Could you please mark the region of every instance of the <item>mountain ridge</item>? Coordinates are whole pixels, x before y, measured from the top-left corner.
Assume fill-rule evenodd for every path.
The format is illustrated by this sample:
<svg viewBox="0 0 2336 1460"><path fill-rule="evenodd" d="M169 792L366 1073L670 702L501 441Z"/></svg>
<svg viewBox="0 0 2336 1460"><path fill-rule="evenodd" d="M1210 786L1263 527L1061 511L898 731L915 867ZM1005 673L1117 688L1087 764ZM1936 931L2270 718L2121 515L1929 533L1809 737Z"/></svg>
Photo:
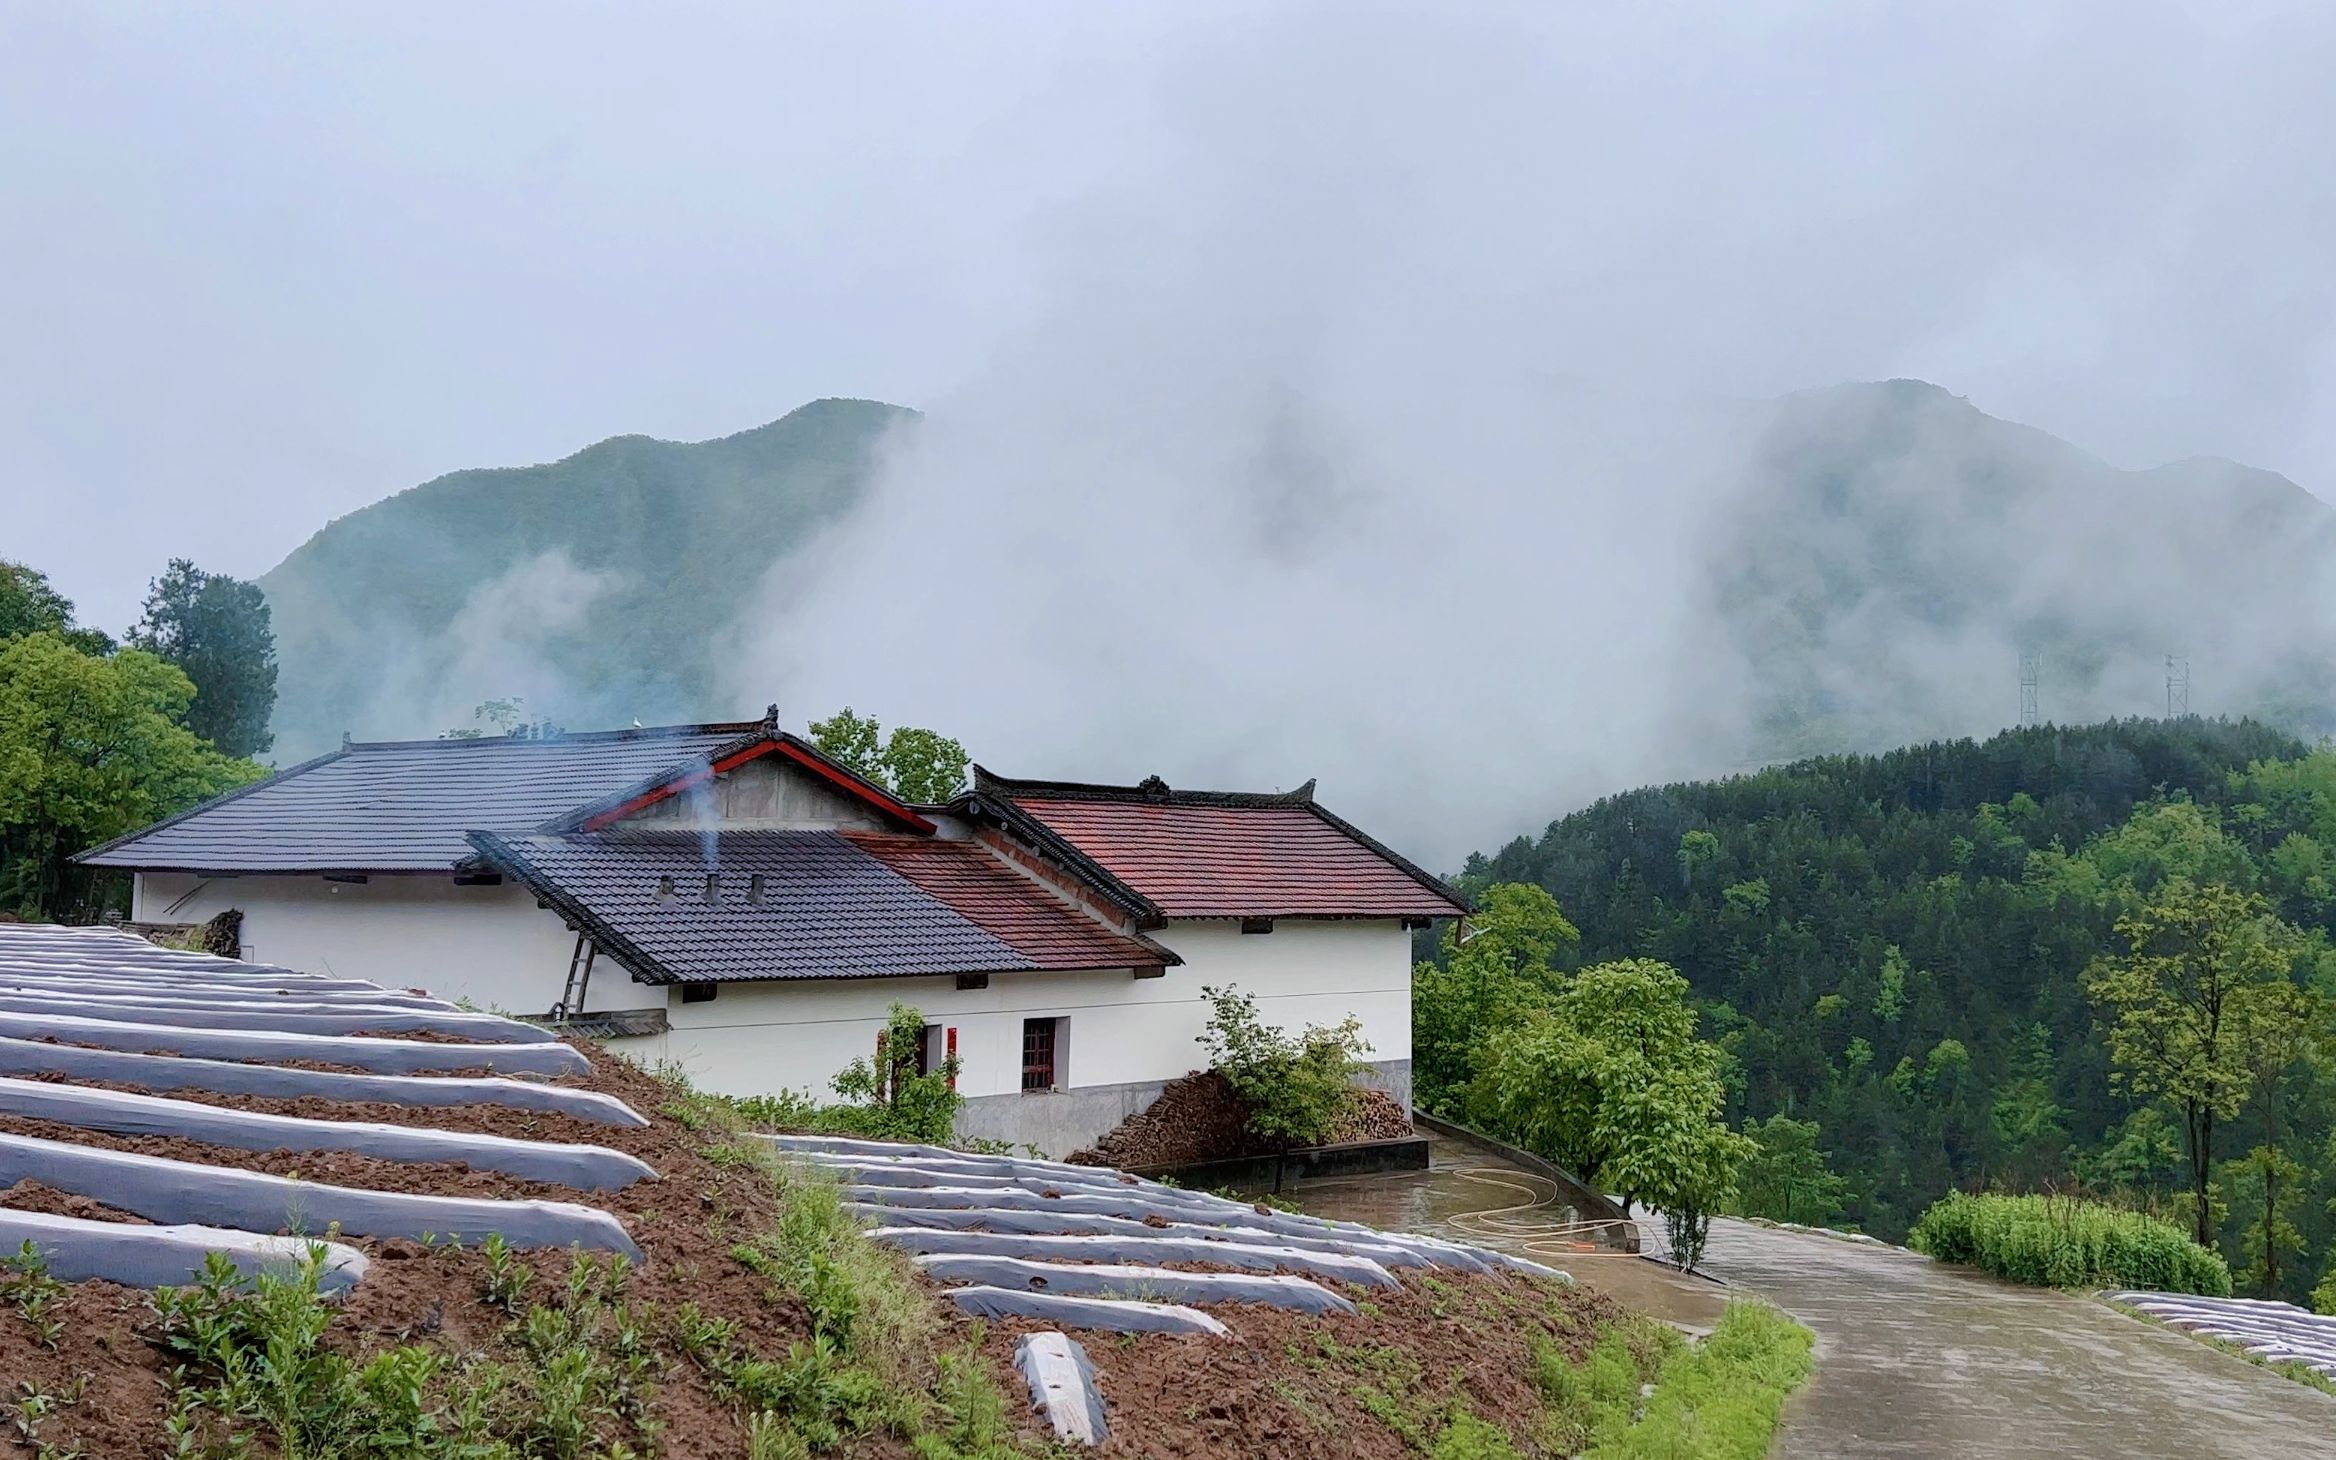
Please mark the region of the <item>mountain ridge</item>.
<svg viewBox="0 0 2336 1460"><path fill-rule="evenodd" d="M276 728L282 753L295 756L332 744L344 729L425 734L462 723L478 700L520 694L536 712L587 719L696 718L709 670L706 642L732 615L719 599L752 589L763 572L855 503L879 441L917 416L882 402L826 398L755 427L694 443L632 434L606 438L546 464L452 471L333 520L259 580L274 610L281 670Z"/></svg>
<svg viewBox="0 0 2336 1460"><path fill-rule="evenodd" d="M1647 666L1705 767L1752 764L1992 731L2016 717L2013 676L2020 651L2043 653L2042 713L2059 721L2133 714L2160 702L2168 653L2195 659L2202 711L2257 714L2306 737L2336 731L2335 625L2336 510L2284 475L2210 456L2130 470L1923 380L1811 386L1730 418L1726 470L1698 504L1686 595L1711 647ZM785 566L863 501L885 443L922 418L909 407L826 397L758 426L691 443L632 434L608 437L546 464L451 471L328 523L260 580L275 610L282 666L279 753L297 758L341 737L427 734L462 724L482 699L522 695L529 711L577 726L707 718L737 711L723 644L766 579L785 597ZM1435 593L1428 578L1388 590Z"/></svg>

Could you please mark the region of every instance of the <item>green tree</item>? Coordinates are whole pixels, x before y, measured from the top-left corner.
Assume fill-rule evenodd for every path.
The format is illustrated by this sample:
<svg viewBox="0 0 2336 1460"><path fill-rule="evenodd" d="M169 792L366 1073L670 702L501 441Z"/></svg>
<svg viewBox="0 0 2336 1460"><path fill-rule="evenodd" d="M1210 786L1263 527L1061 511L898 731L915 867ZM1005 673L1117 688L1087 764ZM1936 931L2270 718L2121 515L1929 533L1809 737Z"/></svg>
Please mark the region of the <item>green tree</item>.
<svg viewBox="0 0 2336 1460"><path fill-rule="evenodd" d="M1822 1226L1836 1221L1844 1210L1849 1192L1849 1181L1832 1170L1819 1143L1820 1127L1779 1113L1762 1122L1747 1118L1742 1132L1753 1144L1745 1160L1732 1210L1740 1214Z"/></svg>
<svg viewBox="0 0 2336 1460"><path fill-rule="evenodd" d="M107 659L83 652L54 632L24 635L0 647L0 905L27 916L68 917L93 911L91 879L68 861L74 853L254 779L260 772L252 763L223 755L180 723L194 692L186 674L148 653L127 649Z"/></svg>
<svg viewBox="0 0 2336 1460"><path fill-rule="evenodd" d="M2281 1297L2282 1283L2293 1276L2292 1264L2303 1256L2304 1238L2295 1223L2304 1172L2302 1166L2278 1147L2258 1145L2238 1161L2226 1163L2224 1188L2238 1196L2242 1211L2240 1243L2247 1263L2237 1279L2242 1285L2266 1297Z"/></svg>
<svg viewBox="0 0 2336 1460"><path fill-rule="evenodd" d="M1584 969L1567 979L1551 1006L1491 1035L1466 1100L1469 1114L1493 1133L1516 1140L1605 1190L1682 1215L1693 1233L1730 1196L1751 1142L1727 1128L1720 1115L1726 1096L1720 1047L1698 1038L1686 981L1667 964L1634 958Z"/></svg>
<svg viewBox="0 0 2336 1460"><path fill-rule="evenodd" d="M898 727L887 737L876 719L857 715L848 705L828 719L812 722L808 729L814 745L831 760L911 803L934 804L946 801L963 789L970 756L958 741L922 727Z"/></svg>
<svg viewBox="0 0 2336 1460"><path fill-rule="evenodd" d="M2167 1101L2181 1122L2189 1165L2195 1241L2213 1246L2211 1179L2215 1125L2240 1113L2255 1077L2247 1059L2249 1022L2286 987L2291 955L2262 897L2220 884L2198 886L2176 877L2116 925L2129 950L2096 962L2087 981L2088 991L2107 1021L2106 1035L2117 1084L2139 1095Z"/></svg>
<svg viewBox="0 0 2336 1460"><path fill-rule="evenodd" d="M959 741L921 727L896 727L886 742L883 762L890 788L904 800L919 804L937 804L947 801L964 789L969 757Z"/></svg>
<svg viewBox="0 0 2336 1460"><path fill-rule="evenodd" d="M276 696L275 646L268 603L258 586L228 576L206 573L184 558L171 560L162 576L151 581L140 622L130 630L128 643L178 666L194 684L194 698L186 712L186 726L227 754L241 759L267 750L273 743L269 722Z"/></svg>
<svg viewBox="0 0 2336 1460"><path fill-rule="evenodd" d="M474 707L471 725L453 728L441 733L440 739L463 740L481 739L489 735L508 736L540 733L548 737L559 734L558 727L547 722L537 731L524 710L524 697L490 698Z"/></svg>
<svg viewBox="0 0 2336 1460"><path fill-rule="evenodd" d="M0 642L34 633L53 633L83 652L101 655L112 652L112 640L100 631L75 626L73 604L53 588L45 574L21 563L0 559Z"/></svg>
<svg viewBox="0 0 2336 1460"><path fill-rule="evenodd" d="M1440 1109L1457 1097L1472 1077L1486 1036L1531 1009L1545 1006L1555 993L1554 960L1580 937L1551 894L1532 884L1503 883L1485 888L1475 899L1476 912L1444 928L1438 960L1420 962L1413 972L1413 1057L1416 1098L1431 1109Z"/></svg>

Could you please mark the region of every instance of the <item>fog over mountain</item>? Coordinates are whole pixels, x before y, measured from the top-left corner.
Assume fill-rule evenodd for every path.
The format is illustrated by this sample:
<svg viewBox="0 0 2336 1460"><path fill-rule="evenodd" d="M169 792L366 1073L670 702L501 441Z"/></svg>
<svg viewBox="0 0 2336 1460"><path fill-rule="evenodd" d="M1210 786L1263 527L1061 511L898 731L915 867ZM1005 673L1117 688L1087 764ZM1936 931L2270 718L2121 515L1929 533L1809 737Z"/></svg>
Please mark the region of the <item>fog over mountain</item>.
<svg viewBox="0 0 2336 1460"><path fill-rule="evenodd" d="M856 706L955 730L999 769L1285 784L1319 773L1328 799L1443 860L1631 779L1727 768L1776 751L1998 725L2016 714L2019 647L2041 647L2047 714L2162 710L2164 654L2191 654L2196 708L2322 714L2325 581L2315 491L2336 481L2330 325L2336 10L2107 5L1416 8L1183 2L1103 7L382 11L258 4L224 16L27 5L1 11L0 470L12 541L104 625L127 624L145 575L180 553L279 595L288 754L338 736L441 730L467 697L516 693L570 723ZM831 395L916 408L868 466L741 428ZM566 472L497 479L525 508L358 510L458 468L559 460ZM413 559L368 534L429 521Z"/></svg>
<svg viewBox="0 0 2336 1460"><path fill-rule="evenodd" d="M1548 390L1538 403L1454 394L1428 413L1339 411L1284 389L1174 391L1175 361L1150 381L1100 374L1029 416L1008 399L960 399L925 416L868 402L822 401L759 429L691 446L621 437L542 468L458 473L331 525L263 581L286 626L280 729L289 755L323 748L346 726L369 736L437 734L487 697L525 696L530 710L574 727L749 715L771 698L798 725L839 705L947 729L1006 772L1265 788L1321 776L1325 796L1444 862L1624 784L1744 768L1791 755L1991 731L2017 716L2021 652L2041 654L2040 708L2061 721L2163 712L2167 652L2190 659L2194 711L2262 714L2312 735L2336 725L2330 613L2336 513L2280 476L2207 460L2130 473L1919 381L1839 385L1758 404L1648 403Z"/></svg>

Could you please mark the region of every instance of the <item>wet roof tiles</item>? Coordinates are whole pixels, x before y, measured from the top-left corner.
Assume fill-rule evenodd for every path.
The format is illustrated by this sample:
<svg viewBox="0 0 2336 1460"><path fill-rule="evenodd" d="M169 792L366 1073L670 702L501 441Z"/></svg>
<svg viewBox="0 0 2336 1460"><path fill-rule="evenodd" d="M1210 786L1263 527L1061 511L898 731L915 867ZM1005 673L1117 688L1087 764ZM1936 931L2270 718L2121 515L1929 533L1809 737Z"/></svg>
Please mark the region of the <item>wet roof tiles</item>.
<svg viewBox="0 0 2336 1460"><path fill-rule="evenodd" d="M440 871L469 856L468 830L528 831L573 809L698 762L764 728L760 721L535 739L493 738L354 744L87 854L81 860L88 866L207 872L301 872Z"/></svg>
<svg viewBox="0 0 2336 1460"><path fill-rule="evenodd" d="M477 836L473 843L489 862L520 880L648 983L691 983L762 979L879 977L1162 966L1167 954L1107 929L972 843L826 831L610 831L576 835Z"/></svg>
<svg viewBox="0 0 2336 1460"><path fill-rule="evenodd" d="M1442 918L1464 911L1452 896L1310 804L1207 804L1172 800L1016 795L1011 804L1173 918Z"/></svg>

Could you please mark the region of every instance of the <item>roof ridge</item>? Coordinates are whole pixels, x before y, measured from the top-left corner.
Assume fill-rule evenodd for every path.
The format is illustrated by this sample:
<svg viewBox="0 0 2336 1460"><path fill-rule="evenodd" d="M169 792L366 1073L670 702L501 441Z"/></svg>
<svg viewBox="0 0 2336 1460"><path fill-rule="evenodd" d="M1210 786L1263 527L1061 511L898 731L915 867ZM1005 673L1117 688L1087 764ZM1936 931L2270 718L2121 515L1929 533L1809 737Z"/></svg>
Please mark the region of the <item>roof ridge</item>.
<svg viewBox="0 0 2336 1460"><path fill-rule="evenodd" d="M673 739L719 735L740 736L763 729L765 720L739 722L711 722L657 726L638 726L596 731L563 731L547 736L486 735L375 741L344 741L342 751L363 751L418 748L451 749L482 747L551 746L580 742L603 743L611 741Z"/></svg>
<svg viewBox="0 0 2336 1460"><path fill-rule="evenodd" d="M1314 805L1316 778L1310 778L1289 792L1182 790L1171 788L1163 778L1153 775L1133 785L1002 777L977 764L973 768L975 791L1008 798L1029 797L1036 799L1081 800L1134 804L1221 806L1232 808L1304 807Z"/></svg>

